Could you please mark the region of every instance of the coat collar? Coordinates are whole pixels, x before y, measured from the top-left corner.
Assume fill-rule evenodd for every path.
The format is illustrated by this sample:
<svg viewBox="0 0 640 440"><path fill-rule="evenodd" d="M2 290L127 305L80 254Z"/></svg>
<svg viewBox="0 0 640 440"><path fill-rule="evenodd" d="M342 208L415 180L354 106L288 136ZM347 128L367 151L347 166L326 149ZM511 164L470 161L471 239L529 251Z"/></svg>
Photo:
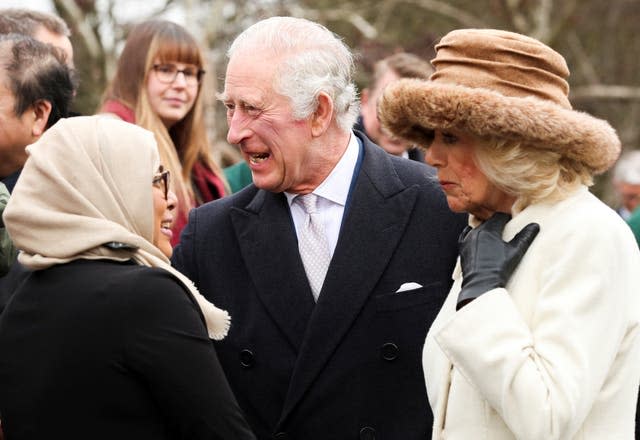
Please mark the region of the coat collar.
<svg viewBox="0 0 640 440"><path fill-rule="evenodd" d="M232 208L230 214L232 222L246 266L260 299L277 325L285 335L294 350L298 351L314 305L314 301L297 248L297 238L284 194L275 194L259 190L253 199L244 209Z"/></svg>

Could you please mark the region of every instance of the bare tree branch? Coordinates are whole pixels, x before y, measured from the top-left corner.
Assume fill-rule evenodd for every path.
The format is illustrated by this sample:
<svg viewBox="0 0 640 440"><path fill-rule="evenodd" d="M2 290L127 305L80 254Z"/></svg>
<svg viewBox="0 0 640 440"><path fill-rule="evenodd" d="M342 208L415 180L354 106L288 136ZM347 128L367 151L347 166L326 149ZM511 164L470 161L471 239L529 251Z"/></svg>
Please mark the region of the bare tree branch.
<svg viewBox="0 0 640 440"><path fill-rule="evenodd" d="M435 0L404 0L403 3L412 4L421 8L441 15L452 19L458 22L463 26L472 28L475 27L479 28L486 27L486 23L474 15L468 13L463 9L454 6L447 2Z"/></svg>
<svg viewBox="0 0 640 440"><path fill-rule="evenodd" d="M574 29L567 33L566 40L575 56L580 70L590 84L599 84L600 82L596 71L591 59L585 50Z"/></svg>
<svg viewBox="0 0 640 440"><path fill-rule="evenodd" d="M555 40L557 36L567 28L567 22L572 15L575 11L577 7L577 0L563 0L562 4L562 8L554 8L553 13L556 18L551 31L549 40L547 40L547 43L550 44Z"/></svg>
<svg viewBox="0 0 640 440"><path fill-rule="evenodd" d="M640 87L611 85L597 84L577 87L572 90L570 97L572 101L577 100L640 100Z"/></svg>
<svg viewBox="0 0 640 440"><path fill-rule="evenodd" d="M533 22L535 26L529 35L544 42L549 42L551 37L551 24L550 26L553 0L540 0L537 8L534 9L533 14Z"/></svg>
<svg viewBox="0 0 640 440"><path fill-rule="evenodd" d="M93 59L98 59L101 55L101 44L90 25L90 23L86 20L82 11L75 2L74 0L55 0L54 3L56 7L66 12L72 19L77 28L77 30L81 35L86 45L88 51Z"/></svg>
<svg viewBox="0 0 640 440"><path fill-rule="evenodd" d="M389 19L394 11L398 1L394 0L388 0L383 2L378 9L378 13L377 18L375 24L375 28L381 30L386 29Z"/></svg>
<svg viewBox="0 0 640 440"><path fill-rule="evenodd" d="M314 10L308 9L303 11L304 16L310 19L318 21L337 21L341 20L351 23L361 34L367 38L372 39L378 37L378 30L372 25L361 15L352 11L351 8L345 7L337 9Z"/></svg>
<svg viewBox="0 0 640 440"><path fill-rule="evenodd" d="M530 26L526 17L521 11L521 0L505 0L504 5L511 18L514 29L521 33L526 34L530 33Z"/></svg>

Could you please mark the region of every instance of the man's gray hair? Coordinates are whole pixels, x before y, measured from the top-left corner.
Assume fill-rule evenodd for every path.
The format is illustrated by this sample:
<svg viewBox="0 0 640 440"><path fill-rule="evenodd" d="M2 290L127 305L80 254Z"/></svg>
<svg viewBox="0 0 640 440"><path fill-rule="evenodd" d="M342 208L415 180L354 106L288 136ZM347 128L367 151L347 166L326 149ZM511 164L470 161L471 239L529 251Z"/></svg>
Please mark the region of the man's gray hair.
<svg viewBox="0 0 640 440"><path fill-rule="evenodd" d="M305 19L289 17L273 17L261 21L249 27L234 40L227 53L229 59L237 52L263 50L275 57L285 56L284 60L277 69L273 86L275 91L289 98L291 102L294 117L301 120L309 117L317 109L319 93L324 92L332 99L338 125L346 131L351 130L359 112L359 105L356 86L353 81L354 61L351 51L339 37L320 24Z"/></svg>

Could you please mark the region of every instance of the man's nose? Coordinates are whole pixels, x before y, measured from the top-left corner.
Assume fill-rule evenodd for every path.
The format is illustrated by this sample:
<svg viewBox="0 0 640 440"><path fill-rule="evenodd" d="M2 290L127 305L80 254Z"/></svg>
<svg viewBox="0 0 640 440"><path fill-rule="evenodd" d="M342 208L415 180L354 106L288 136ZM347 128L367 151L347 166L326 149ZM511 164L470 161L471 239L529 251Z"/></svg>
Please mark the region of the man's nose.
<svg viewBox="0 0 640 440"><path fill-rule="evenodd" d="M241 111L235 110L231 116L227 118L228 123L228 127L227 140L230 144L240 144L243 139L249 135L249 131L247 118L243 115Z"/></svg>

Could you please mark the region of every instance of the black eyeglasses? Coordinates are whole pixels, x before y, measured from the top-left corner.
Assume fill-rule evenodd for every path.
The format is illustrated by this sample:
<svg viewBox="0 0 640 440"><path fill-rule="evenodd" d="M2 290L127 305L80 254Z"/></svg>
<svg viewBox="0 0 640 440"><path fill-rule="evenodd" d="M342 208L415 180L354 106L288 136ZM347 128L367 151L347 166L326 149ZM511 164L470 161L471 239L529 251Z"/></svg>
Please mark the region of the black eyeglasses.
<svg viewBox="0 0 640 440"><path fill-rule="evenodd" d="M170 177L170 170L163 170L161 166L159 172L153 179L152 182L153 185L158 187L163 190L165 200L168 200L168 196Z"/></svg>
<svg viewBox="0 0 640 440"><path fill-rule="evenodd" d="M154 64L153 69L159 81L168 84L173 83L179 73L183 74L186 84L192 86L197 86L201 81L205 71L194 66L185 67L184 69L178 69L175 64Z"/></svg>

